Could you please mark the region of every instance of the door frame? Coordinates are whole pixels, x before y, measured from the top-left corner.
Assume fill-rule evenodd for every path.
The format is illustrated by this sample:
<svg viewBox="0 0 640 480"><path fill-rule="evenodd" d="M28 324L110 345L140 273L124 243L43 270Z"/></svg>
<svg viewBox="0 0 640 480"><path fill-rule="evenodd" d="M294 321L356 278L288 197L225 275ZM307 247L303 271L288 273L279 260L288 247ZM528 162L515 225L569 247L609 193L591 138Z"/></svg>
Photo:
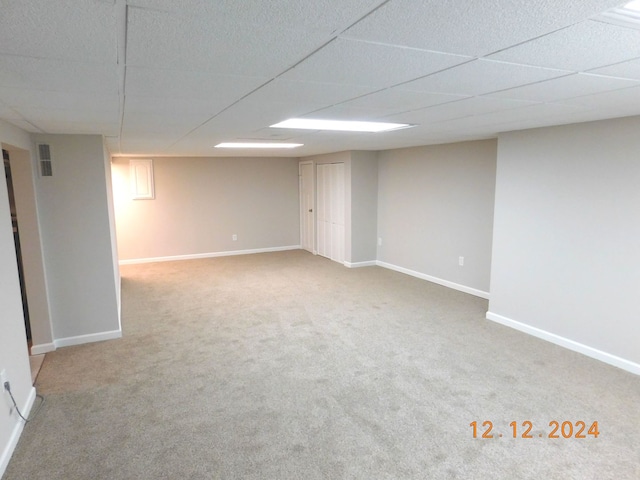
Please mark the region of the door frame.
<svg viewBox="0 0 640 480"><path fill-rule="evenodd" d="M299 164L299 194L300 216L300 240L301 248L306 250L302 244L303 234L307 217L305 214L310 212L304 212L304 203L303 199L305 192L303 192L302 167L307 165L311 166L311 174L312 178L310 183L312 204L312 210L311 227L312 233L311 238L312 246L311 253L317 256L316 235L316 187L315 189L316 176L315 165L313 161L301 161Z"/></svg>

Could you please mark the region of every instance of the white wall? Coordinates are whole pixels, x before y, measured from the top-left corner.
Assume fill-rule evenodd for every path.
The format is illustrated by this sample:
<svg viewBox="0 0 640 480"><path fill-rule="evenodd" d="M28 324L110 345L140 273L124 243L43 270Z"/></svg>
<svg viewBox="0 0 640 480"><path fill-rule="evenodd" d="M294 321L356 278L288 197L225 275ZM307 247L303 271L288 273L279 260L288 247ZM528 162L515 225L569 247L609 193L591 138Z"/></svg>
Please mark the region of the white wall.
<svg viewBox="0 0 640 480"><path fill-rule="evenodd" d="M488 317L636 372L640 373L640 165L640 117L621 119L502 134L499 138L490 311Z"/></svg>
<svg viewBox="0 0 640 480"><path fill-rule="evenodd" d="M35 140L51 145L53 177L37 177L36 187L48 287L51 317L56 345L61 346L111 338L120 336L117 293L117 281L114 269L109 216L105 162L102 137L93 135L34 135Z"/></svg>
<svg viewBox="0 0 640 480"><path fill-rule="evenodd" d="M293 158L154 158L155 200L131 200L129 189L129 159L115 158L112 163L118 249L121 260L142 259L288 247L300 245L300 231L298 187L298 160ZM237 234L237 241L232 240L232 234Z"/></svg>
<svg viewBox="0 0 640 480"><path fill-rule="evenodd" d="M2 312L0 316L0 371L5 370L13 393L19 406L27 413L35 395L31 382L30 372L21 296L6 183L1 180L0 185L0 303ZM10 399L3 389L0 393L0 476L2 476L22 430L23 423L15 413L9 416ZM27 151L31 151L31 141L27 133L5 122L0 119L0 143L13 146Z"/></svg>
<svg viewBox="0 0 640 480"><path fill-rule="evenodd" d="M496 140L487 140L383 151L379 153L378 236L382 238L382 244L378 249L378 260L385 266L409 272L436 282L488 298L490 275L496 155ZM460 255L464 257L464 267L458 265Z"/></svg>

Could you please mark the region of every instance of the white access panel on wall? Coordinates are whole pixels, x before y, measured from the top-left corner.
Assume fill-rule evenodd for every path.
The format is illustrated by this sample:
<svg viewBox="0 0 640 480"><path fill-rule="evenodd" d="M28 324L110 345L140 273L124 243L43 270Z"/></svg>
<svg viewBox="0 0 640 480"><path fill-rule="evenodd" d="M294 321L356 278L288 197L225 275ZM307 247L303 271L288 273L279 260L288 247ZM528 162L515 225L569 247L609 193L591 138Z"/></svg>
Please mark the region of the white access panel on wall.
<svg viewBox="0 0 640 480"><path fill-rule="evenodd" d="M345 193L344 162L334 164L322 164L317 166L317 210L318 254L329 258L340 263L344 263L345 255Z"/></svg>
<svg viewBox="0 0 640 480"><path fill-rule="evenodd" d="M135 200L154 199L155 197L154 179L153 172L153 159L132 159L130 162L130 186L132 199Z"/></svg>

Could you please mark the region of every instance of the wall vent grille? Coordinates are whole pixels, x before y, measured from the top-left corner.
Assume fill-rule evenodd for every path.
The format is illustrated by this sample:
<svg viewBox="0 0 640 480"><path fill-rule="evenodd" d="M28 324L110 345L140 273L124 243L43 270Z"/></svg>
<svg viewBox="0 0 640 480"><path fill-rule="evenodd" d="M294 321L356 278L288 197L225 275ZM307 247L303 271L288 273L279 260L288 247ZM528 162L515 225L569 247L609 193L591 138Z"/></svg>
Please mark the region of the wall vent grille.
<svg viewBox="0 0 640 480"><path fill-rule="evenodd" d="M52 177L52 162L50 145L46 144L38 144L38 152L40 168L40 172L42 177Z"/></svg>

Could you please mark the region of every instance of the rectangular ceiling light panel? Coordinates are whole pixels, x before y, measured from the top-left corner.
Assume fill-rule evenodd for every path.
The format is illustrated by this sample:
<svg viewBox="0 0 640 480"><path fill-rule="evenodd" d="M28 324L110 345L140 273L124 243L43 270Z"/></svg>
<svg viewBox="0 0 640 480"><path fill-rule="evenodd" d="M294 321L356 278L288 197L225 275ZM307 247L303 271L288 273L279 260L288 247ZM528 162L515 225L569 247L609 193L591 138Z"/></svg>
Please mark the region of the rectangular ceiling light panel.
<svg viewBox="0 0 640 480"><path fill-rule="evenodd" d="M336 131L359 132L382 132L412 127L415 125L407 124L375 122L355 121L343 121L333 120L315 119L294 118L270 126L273 128L302 129L311 130L325 130Z"/></svg>
<svg viewBox="0 0 640 480"><path fill-rule="evenodd" d="M269 143L247 142L242 143L238 142L224 142L214 146L214 148L232 148L241 149L245 148L256 149L285 149L296 148L301 146L304 144L286 143Z"/></svg>

